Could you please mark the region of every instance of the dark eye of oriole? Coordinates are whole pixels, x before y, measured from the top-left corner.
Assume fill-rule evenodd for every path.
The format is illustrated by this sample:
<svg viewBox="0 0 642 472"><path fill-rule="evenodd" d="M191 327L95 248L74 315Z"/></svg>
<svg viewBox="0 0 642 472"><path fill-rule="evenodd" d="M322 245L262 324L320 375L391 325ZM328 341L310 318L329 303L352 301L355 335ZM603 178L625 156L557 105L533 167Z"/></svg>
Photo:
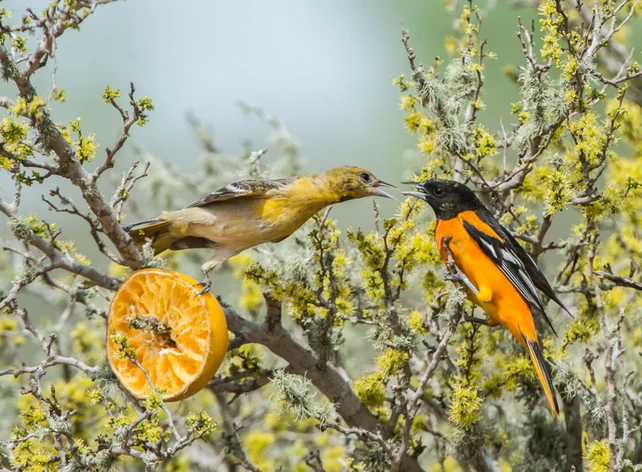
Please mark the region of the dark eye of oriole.
<svg viewBox="0 0 642 472"><path fill-rule="evenodd" d="M370 176L369 174L364 172L360 174L361 179L365 182L369 182L371 177Z"/></svg>
<svg viewBox="0 0 642 472"><path fill-rule="evenodd" d="M443 195L444 191L442 188L441 188L438 187L433 189L433 193L435 196L439 196Z"/></svg>

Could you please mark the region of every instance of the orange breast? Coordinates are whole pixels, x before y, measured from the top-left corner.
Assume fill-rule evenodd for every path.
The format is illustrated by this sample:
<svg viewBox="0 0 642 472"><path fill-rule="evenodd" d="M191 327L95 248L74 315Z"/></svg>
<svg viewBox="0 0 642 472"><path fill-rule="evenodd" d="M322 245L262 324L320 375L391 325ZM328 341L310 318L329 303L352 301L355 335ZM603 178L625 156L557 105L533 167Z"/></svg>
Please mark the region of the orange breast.
<svg viewBox="0 0 642 472"><path fill-rule="evenodd" d="M442 259L447 260L448 256L442 244L444 237L450 237L449 247L455 263L477 289L489 297L480 297L488 301L481 301L470 292L468 298L487 313L490 325L501 323L508 327L512 334L523 344L522 333L533 340L537 340L534 324L529 306L511 283L503 274L491 259L484 253L476 242L469 235L462 224L462 218L482 230L499 238L497 234L471 211L461 213L455 218L439 221L436 230L436 240Z"/></svg>

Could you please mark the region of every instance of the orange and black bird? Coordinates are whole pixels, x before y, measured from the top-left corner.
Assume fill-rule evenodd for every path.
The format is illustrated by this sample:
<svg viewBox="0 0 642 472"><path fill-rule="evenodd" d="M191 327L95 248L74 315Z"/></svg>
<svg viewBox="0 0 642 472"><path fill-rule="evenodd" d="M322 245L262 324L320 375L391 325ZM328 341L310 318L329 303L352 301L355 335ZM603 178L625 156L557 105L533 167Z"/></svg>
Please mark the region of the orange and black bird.
<svg viewBox="0 0 642 472"><path fill-rule="evenodd" d="M537 288L569 313L535 262L509 232L493 216L471 189L461 183L447 180L430 180L425 182L403 182L415 186L416 191L403 193L423 200L431 206L437 217L436 242L443 260L448 260L447 245L455 265L460 273L449 280L463 282L467 287L468 299L483 309L488 316L487 320L473 318L468 320L477 321L492 326L503 324L528 351L548 401L552 413L555 417L559 412L555 391L537 336L533 315L542 316L555 333L552 323L546 314L538 294Z"/></svg>

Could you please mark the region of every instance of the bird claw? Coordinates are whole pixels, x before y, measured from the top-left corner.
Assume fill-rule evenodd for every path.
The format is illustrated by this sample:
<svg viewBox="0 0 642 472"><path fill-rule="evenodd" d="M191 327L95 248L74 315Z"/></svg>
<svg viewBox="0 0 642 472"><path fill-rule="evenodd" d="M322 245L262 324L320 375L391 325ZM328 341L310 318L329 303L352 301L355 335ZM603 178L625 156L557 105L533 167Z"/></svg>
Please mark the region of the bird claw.
<svg viewBox="0 0 642 472"><path fill-rule="evenodd" d="M491 326L490 325L487 319L479 318L472 316L464 316L464 321L468 322L475 323L487 326Z"/></svg>
<svg viewBox="0 0 642 472"><path fill-rule="evenodd" d="M203 286L203 287L195 296L195 297L201 295L202 295L210 291L211 286L211 282L209 278L205 278L207 279L202 282L200 282L193 285L195 287L199 286Z"/></svg>
<svg viewBox="0 0 642 472"><path fill-rule="evenodd" d="M462 283L464 285L476 296L478 297L479 291L470 281L459 269L456 265L452 264L452 268L455 273L447 273L444 278L447 281Z"/></svg>
<svg viewBox="0 0 642 472"><path fill-rule="evenodd" d="M460 275L456 274L447 274L444 276L444 280L446 281L455 282L459 282L463 283L463 280Z"/></svg>
<svg viewBox="0 0 642 472"><path fill-rule="evenodd" d="M203 286L203 288L194 296L202 295L210 291L211 285L211 279L210 281L208 270L202 269L202 273L204 277L203 281L193 285L194 286Z"/></svg>

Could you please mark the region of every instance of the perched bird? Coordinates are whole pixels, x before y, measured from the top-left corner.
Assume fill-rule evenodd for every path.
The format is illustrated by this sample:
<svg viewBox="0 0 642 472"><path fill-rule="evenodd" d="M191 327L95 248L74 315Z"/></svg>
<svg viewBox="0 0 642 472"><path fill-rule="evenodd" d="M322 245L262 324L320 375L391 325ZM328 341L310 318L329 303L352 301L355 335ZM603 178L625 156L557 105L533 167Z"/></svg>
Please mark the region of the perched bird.
<svg viewBox="0 0 642 472"><path fill-rule="evenodd" d="M288 237L319 211L332 204L369 196L379 196L393 198L380 187L395 187L378 179L369 171L353 166L342 166L320 173L273 180L247 180L233 183L207 195L182 210L162 212L158 218L124 226L139 248L150 238L153 251L158 254L168 249L175 250L198 248L209 248L215 251L214 255L201 266L204 277L202 293L208 291L211 283L208 274L215 267L231 257L249 248L268 242L279 242Z"/></svg>
<svg viewBox="0 0 642 472"><path fill-rule="evenodd" d="M569 313L533 260L509 232L499 223L471 190L463 184L453 181L430 180L425 182L403 182L415 186L417 191L403 193L426 201L433 209L437 217L436 240L442 259L447 261L449 257L446 244L459 274L449 279L463 282L468 288L468 299L483 309L488 316L488 320L473 318L467 319L492 326L503 324L528 351L544 391L553 416L560 413L554 387L541 350L532 314L541 315L555 333L553 326L546 314L536 289L538 289Z"/></svg>

